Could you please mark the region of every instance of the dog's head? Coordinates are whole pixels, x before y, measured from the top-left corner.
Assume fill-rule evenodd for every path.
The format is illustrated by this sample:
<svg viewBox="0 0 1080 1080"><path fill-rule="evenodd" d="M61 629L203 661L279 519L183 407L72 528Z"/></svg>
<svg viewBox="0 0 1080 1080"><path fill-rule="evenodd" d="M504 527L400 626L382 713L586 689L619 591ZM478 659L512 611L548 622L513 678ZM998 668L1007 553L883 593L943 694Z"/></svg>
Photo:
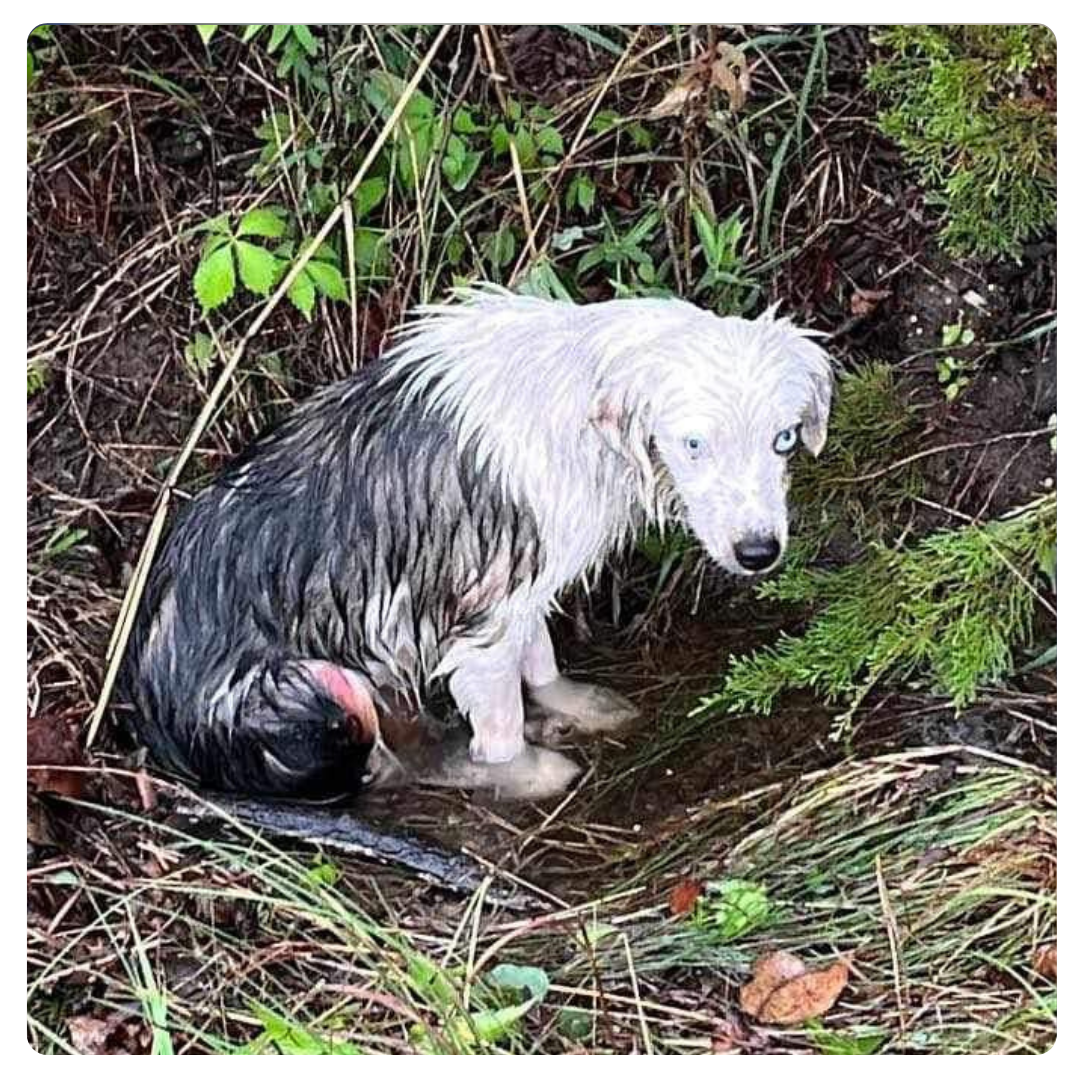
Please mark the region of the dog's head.
<svg viewBox="0 0 1080 1080"><path fill-rule="evenodd" d="M828 356L809 336L770 311L755 320L716 317L681 304L686 320L672 320L663 339L653 339L647 348L658 353L659 363L652 365L654 385L640 384L621 401L635 403L628 411L607 409L622 422L617 436L624 447L636 445L639 465L643 443L668 474L680 515L715 561L736 575L764 572L780 559L788 539L787 495L789 462L800 447L819 455L826 440L833 379ZM603 406L597 414L603 422Z"/></svg>

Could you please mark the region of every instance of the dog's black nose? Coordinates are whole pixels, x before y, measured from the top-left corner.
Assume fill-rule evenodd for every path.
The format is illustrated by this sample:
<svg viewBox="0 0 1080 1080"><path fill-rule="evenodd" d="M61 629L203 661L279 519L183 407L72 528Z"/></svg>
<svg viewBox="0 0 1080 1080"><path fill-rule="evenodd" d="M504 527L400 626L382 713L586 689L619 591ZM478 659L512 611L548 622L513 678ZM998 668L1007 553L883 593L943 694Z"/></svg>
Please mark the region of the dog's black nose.
<svg viewBox="0 0 1080 1080"><path fill-rule="evenodd" d="M751 536L745 538L734 545L734 554L740 566L751 571L762 571L772 566L780 556L781 548L779 541L775 537L767 536Z"/></svg>

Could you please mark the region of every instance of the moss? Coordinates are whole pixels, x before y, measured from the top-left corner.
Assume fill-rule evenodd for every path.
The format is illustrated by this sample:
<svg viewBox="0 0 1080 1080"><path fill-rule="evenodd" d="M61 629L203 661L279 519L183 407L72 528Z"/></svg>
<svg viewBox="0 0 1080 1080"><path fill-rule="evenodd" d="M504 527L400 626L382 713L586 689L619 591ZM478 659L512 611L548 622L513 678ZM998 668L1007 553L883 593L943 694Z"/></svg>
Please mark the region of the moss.
<svg viewBox="0 0 1080 1080"><path fill-rule="evenodd" d="M878 117L882 131L897 142L928 190L927 203L940 209L942 241L953 254L978 256L1017 255L1022 244L1053 224L1056 214L1056 49L1052 32L1039 26L908 26L889 29L875 38L882 57L869 71L868 84L879 94L885 107Z"/></svg>

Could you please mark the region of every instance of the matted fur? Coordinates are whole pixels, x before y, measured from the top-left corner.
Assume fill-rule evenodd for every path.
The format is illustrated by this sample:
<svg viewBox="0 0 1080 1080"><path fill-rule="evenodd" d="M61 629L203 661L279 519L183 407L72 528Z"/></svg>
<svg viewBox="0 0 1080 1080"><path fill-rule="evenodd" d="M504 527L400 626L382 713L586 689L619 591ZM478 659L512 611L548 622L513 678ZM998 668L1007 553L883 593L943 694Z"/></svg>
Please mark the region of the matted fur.
<svg viewBox="0 0 1080 1080"><path fill-rule="evenodd" d="M743 573L734 546L746 537L767 536L786 544L786 458L774 449L778 432L800 427L804 444L816 454L824 443L831 390L829 360L810 337L770 311L754 321L722 318L678 300L640 299L579 306L482 289L466 292L453 304L420 308L384 361L319 392L223 471L177 520L153 569L129 648L123 683L142 737L165 765L211 784L245 790L308 793L357 787L378 717L420 711L441 680L474 727L473 756L478 762L504 762L522 751L521 685L540 689L558 679L544 620L562 590L651 521L684 520L718 564Z"/></svg>

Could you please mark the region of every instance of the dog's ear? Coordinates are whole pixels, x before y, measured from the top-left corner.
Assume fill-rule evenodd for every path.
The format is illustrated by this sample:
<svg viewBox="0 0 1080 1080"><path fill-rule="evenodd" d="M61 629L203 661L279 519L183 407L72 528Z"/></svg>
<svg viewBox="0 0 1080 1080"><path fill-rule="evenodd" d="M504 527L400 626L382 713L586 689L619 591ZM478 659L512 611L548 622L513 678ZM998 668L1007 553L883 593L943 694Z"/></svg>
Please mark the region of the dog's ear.
<svg viewBox="0 0 1080 1080"><path fill-rule="evenodd" d="M651 499L655 490L656 478L656 468L650 452L650 437L647 418L639 409L631 408L622 396L616 394L602 386L593 397L588 418L589 425L600 437L607 447L625 459L632 467L640 480L643 499Z"/></svg>
<svg viewBox="0 0 1080 1080"><path fill-rule="evenodd" d="M807 377L808 392L801 419L803 444L816 457L820 454L826 443L831 405L834 388L834 379L831 362L824 350L806 337L800 337L794 346L798 353L799 363Z"/></svg>

